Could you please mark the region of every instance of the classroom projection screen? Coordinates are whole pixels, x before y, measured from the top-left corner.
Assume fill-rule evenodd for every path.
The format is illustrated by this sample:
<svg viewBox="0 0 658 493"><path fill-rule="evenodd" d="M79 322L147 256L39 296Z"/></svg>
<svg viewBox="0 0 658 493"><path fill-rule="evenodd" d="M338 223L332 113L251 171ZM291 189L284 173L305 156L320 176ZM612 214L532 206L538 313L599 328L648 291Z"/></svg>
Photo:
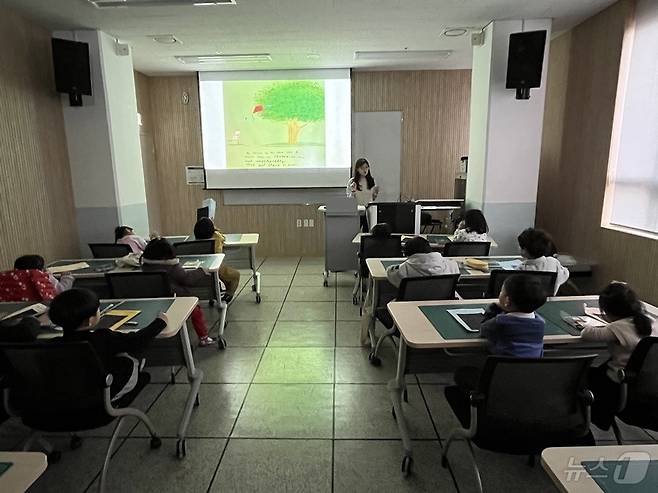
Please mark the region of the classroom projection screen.
<svg viewBox="0 0 658 493"><path fill-rule="evenodd" d="M302 70L223 72L199 72L199 89L204 165L207 188L222 189L344 187L349 179L351 154L351 97L350 74L348 69Z"/></svg>

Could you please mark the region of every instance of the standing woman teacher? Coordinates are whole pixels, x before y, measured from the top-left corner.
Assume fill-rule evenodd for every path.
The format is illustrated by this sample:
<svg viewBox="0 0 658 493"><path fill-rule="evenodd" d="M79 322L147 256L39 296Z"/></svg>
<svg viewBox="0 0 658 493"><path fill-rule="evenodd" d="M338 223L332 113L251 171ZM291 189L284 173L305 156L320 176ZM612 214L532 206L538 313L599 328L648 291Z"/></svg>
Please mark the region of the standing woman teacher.
<svg viewBox="0 0 658 493"><path fill-rule="evenodd" d="M347 185L347 192L348 196L356 198L359 205L367 206L371 202L375 200L379 192L379 188L375 183L375 181L370 171L370 166L368 160L364 158L358 158L355 163L351 173L351 177ZM360 215L361 227L363 232L369 232L367 214Z"/></svg>

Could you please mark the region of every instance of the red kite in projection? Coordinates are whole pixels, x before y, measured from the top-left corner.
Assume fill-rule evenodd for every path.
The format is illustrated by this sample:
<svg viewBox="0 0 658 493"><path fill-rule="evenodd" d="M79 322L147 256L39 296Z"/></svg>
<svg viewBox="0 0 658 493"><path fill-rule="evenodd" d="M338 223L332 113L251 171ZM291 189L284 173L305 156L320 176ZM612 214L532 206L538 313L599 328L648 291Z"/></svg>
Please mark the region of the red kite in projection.
<svg viewBox="0 0 658 493"><path fill-rule="evenodd" d="M263 105L262 104L258 104L254 106L252 110L252 114L258 113L263 111L264 109Z"/></svg>

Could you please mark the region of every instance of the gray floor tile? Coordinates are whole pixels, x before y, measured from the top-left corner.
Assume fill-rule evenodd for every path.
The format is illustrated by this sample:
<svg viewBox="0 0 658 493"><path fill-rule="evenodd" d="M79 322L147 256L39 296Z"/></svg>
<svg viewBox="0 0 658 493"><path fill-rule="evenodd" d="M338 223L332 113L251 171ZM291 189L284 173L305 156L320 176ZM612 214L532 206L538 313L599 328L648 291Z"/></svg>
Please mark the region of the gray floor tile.
<svg viewBox="0 0 658 493"><path fill-rule="evenodd" d="M334 348L277 348L269 347L266 348L254 379L254 383L332 383L334 372Z"/></svg>
<svg viewBox="0 0 658 493"><path fill-rule="evenodd" d="M329 384L310 385L302 384L287 385L283 384L253 384L250 388L246 399L237 421L232 437L263 438L331 438L333 421L333 385Z"/></svg>
<svg viewBox="0 0 658 493"><path fill-rule="evenodd" d="M330 440L274 440L238 439L232 438L229 443L210 491L214 493L225 492L265 493L276 492L299 492L318 493L331 491L332 460L332 444Z"/></svg>
<svg viewBox="0 0 658 493"><path fill-rule="evenodd" d="M306 256L302 257L299 265L302 266L315 265L319 265L324 267L325 261L325 257L321 256L319 257L315 257Z"/></svg>
<svg viewBox="0 0 658 493"><path fill-rule="evenodd" d="M244 301L237 301L231 304L228 311L227 320L232 321L253 321L276 320L277 317L281 308L282 302L263 302L259 304L246 300Z"/></svg>
<svg viewBox="0 0 658 493"><path fill-rule="evenodd" d="M112 460L106 490L110 492L134 493L159 493L173 491L192 493L206 493L226 441L221 439L188 439L186 443L187 457L183 460L177 459L174 453L176 440L170 439L163 439L161 449L150 450L148 439L129 438ZM95 483L90 491L96 491L97 485Z"/></svg>
<svg viewBox="0 0 658 493"><path fill-rule="evenodd" d="M145 371L151 375L151 384L162 383L170 383L171 379L171 367L150 367L146 366ZM174 368L175 375L181 372L185 373L186 371L184 367L176 366L172 368ZM194 353L196 358L196 351L195 353Z"/></svg>
<svg viewBox="0 0 658 493"><path fill-rule="evenodd" d="M70 493L83 492L101 469L110 439L100 438L88 438L84 440L81 448L72 451L68 446L68 438L62 437L60 438L49 438L50 443L57 449L61 451L62 455L60 462L50 465L44 473L32 486L29 490L30 493L44 493L48 492L59 493L63 492ZM117 472L112 468L115 463L111 462L109 472L110 477Z"/></svg>
<svg viewBox="0 0 658 493"><path fill-rule="evenodd" d="M199 392L200 406L194 408L187 431L187 437L228 437L249 385L243 384L202 384ZM176 437L179 424L190 387L186 384L177 384L168 387L152 408L148 414L161 437ZM140 425L131 436L148 436L146 429Z"/></svg>
<svg viewBox="0 0 658 493"><path fill-rule="evenodd" d="M624 444L641 443L651 443L655 441L653 437L643 429L628 425L618 420L617 419ZM616 441L612 427L607 431L602 430L593 425L591 429L597 443L601 441Z"/></svg>
<svg viewBox="0 0 658 493"><path fill-rule="evenodd" d="M399 439L400 435L396 422L391 413L392 406L390 396L385 384L369 385L340 384L335 386L335 437L353 439ZM408 385L408 403L403 403L404 411L411 438L437 439L428 412L417 385Z"/></svg>
<svg viewBox="0 0 658 493"><path fill-rule="evenodd" d="M421 388L427 401L430 412L441 439L447 439L450 433L456 428L461 426L445 397L444 392L445 386L441 385L427 384L422 384Z"/></svg>
<svg viewBox="0 0 658 493"><path fill-rule="evenodd" d="M297 268L297 263L268 263L267 260L264 264L259 267L259 271L263 275L273 274L282 275L293 275Z"/></svg>
<svg viewBox="0 0 658 493"><path fill-rule="evenodd" d="M202 383L250 383L255 373L264 347L235 347L230 345L224 350L218 352L215 347L210 351L206 351L197 357L195 362L197 367L201 369L204 374ZM187 374L183 371L177 375L177 383L187 383Z"/></svg>
<svg viewBox="0 0 658 493"><path fill-rule="evenodd" d="M230 347L253 347L266 345L272 331L275 321L273 319L268 321L232 321L227 324L224 335Z"/></svg>
<svg viewBox="0 0 658 493"><path fill-rule="evenodd" d="M296 274L292 282L292 287L323 287L323 277L321 273L315 275L307 274ZM333 276L331 276L329 281L333 281ZM330 288L332 285L330 282Z"/></svg>
<svg viewBox="0 0 658 493"><path fill-rule="evenodd" d="M261 266L284 265L297 265L300 261L300 257L296 256L291 256L289 257L269 257L265 258Z"/></svg>
<svg viewBox="0 0 658 493"><path fill-rule="evenodd" d="M384 347L380 350L381 366L376 367L370 364L368 360L369 348L343 347L336 347L336 383L386 383L394 377L396 370L396 364L395 355L392 348Z"/></svg>
<svg viewBox="0 0 658 493"><path fill-rule="evenodd" d="M348 301L352 302L353 297L352 292L353 292L353 288L345 286L338 286L336 289L337 293L336 297L338 301Z"/></svg>
<svg viewBox="0 0 658 493"><path fill-rule="evenodd" d="M349 347L361 347L360 338L361 323L358 321L336 321L336 346Z"/></svg>
<svg viewBox="0 0 658 493"><path fill-rule="evenodd" d="M417 376L421 384L424 383L436 384L447 385L454 385L454 373L430 373L426 374L418 374Z"/></svg>
<svg viewBox="0 0 658 493"><path fill-rule="evenodd" d="M287 284L286 286L269 286L265 287L261 286L261 302L283 301L286 297L289 288ZM246 287L239 295L236 301L248 301L255 302L255 293L250 287Z"/></svg>
<svg viewBox="0 0 658 493"><path fill-rule="evenodd" d="M324 262L320 263L312 264L300 264L297 268L297 274L308 275L322 275L324 268Z"/></svg>
<svg viewBox="0 0 658 493"><path fill-rule="evenodd" d="M302 321L306 320L310 321L335 320L335 302L317 302L313 301L305 302L286 301L277 320L286 321Z"/></svg>
<svg viewBox="0 0 658 493"><path fill-rule="evenodd" d="M402 445L400 441L391 441L383 440L365 441L337 440L335 444L334 459L334 492L345 493L369 491L383 493L413 492L417 493L426 492L430 493L441 492L450 493L456 490L449 471L439 466L441 449L437 441L420 441L413 442L414 455L413 474L404 479L400 472Z"/></svg>
<svg viewBox="0 0 658 493"><path fill-rule="evenodd" d="M272 347L276 346L291 347L333 347L335 342L335 322L331 321L277 321L271 337L268 346Z"/></svg>
<svg viewBox="0 0 658 493"><path fill-rule="evenodd" d="M328 301L332 302L336 300L335 288L331 287L315 286L309 286L303 287L294 285L290 289L285 301Z"/></svg>
<svg viewBox="0 0 658 493"><path fill-rule="evenodd" d="M356 265L356 259L355 262L355 267L354 271L340 272L336 273L336 285L340 287L353 287L357 278L354 274L357 268ZM355 260L356 258L356 251L355 253Z"/></svg>
<svg viewBox="0 0 658 493"><path fill-rule="evenodd" d="M486 451L474 447L477 462L485 489L486 493L507 493L511 491L541 493L555 493L555 487L539 463L533 467L527 466L527 456L518 456ZM450 466L454 474L460 492L476 492L476 479L472 468L470 455L466 443L462 441L455 441L451 446L448 454ZM436 457L436 468L440 468L440 458Z"/></svg>
<svg viewBox="0 0 658 493"><path fill-rule="evenodd" d="M292 273L288 274L261 274L260 279L261 288L261 292L265 293L265 288L269 287L284 286L290 286L293 277Z"/></svg>
<svg viewBox="0 0 658 493"><path fill-rule="evenodd" d="M340 301L336 303L336 319L348 321L361 320L361 316L360 311L358 306L352 304L351 302Z"/></svg>

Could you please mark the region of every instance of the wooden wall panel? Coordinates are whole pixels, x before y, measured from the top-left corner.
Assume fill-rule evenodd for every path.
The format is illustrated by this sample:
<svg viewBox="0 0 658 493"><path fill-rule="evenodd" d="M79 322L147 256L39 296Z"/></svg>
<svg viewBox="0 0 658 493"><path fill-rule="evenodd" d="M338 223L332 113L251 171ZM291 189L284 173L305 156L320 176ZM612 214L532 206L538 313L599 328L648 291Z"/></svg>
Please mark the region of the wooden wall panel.
<svg viewBox="0 0 658 493"><path fill-rule="evenodd" d="M148 77L148 83L138 90L138 99L144 99L148 91L150 98L150 112L149 121L153 128L162 233L172 234L190 230L195 217L195 209L204 197L214 197L220 205L218 223L225 232L261 232L260 252L269 255L323 255L323 219L317 212L317 205L223 206L221 191L186 186L184 176L184 166L202 164L202 151L197 76L179 77ZM467 153L470 86L470 71L451 71L381 72L353 74L353 107L355 111L402 111L404 115L402 170L402 195L407 198L452 197L454 180L460 156ZM315 218L316 228L295 228L296 218ZM191 97L188 105L181 103L184 91ZM148 108L140 102L140 108Z"/></svg>
<svg viewBox="0 0 658 493"><path fill-rule="evenodd" d="M448 70L437 71L353 72L352 77L353 111L399 111L403 112L401 171L401 197L406 198L452 198L454 194L454 180L458 170L459 158L468 154L468 144L471 70ZM378 167L373 162L373 175Z"/></svg>
<svg viewBox="0 0 658 493"><path fill-rule="evenodd" d="M630 1L622 0L551 42L548 82L537 209L537 224L553 233L560 249L595 261L598 265L595 271L595 282L599 288L612 280L625 280L636 288L643 298L653 303L658 303L658 241L607 229L600 227L623 33L625 20L630 11Z"/></svg>
<svg viewBox="0 0 658 493"><path fill-rule="evenodd" d="M39 253L49 260L79 255L73 196L61 102L54 86L49 32L8 9L0 7L0 195L2 202L0 220L0 270L11 267L16 256L28 253Z"/></svg>

